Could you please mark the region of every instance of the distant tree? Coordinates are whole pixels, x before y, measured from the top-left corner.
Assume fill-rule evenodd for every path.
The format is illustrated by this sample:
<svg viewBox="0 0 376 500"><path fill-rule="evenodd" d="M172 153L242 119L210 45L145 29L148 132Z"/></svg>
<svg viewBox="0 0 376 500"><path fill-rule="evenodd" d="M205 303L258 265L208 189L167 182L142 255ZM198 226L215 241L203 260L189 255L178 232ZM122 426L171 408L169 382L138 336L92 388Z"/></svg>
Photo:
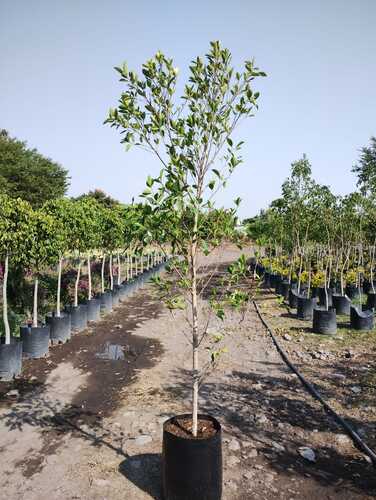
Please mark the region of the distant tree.
<svg viewBox="0 0 376 500"><path fill-rule="evenodd" d="M119 201L106 194L103 190L97 189L93 190L95 191L90 191L87 193L83 194L76 198L78 200L88 199L93 199L100 204L107 208L112 208L121 205Z"/></svg>
<svg viewBox="0 0 376 500"><path fill-rule="evenodd" d="M13 198L21 198L27 201L35 208L41 207L46 201L64 196L69 185L68 171L58 164L40 154L36 149L31 149L27 148L26 142L10 137L6 130L0 130L0 193L7 194Z"/></svg>
<svg viewBox="0 0 376 500"><path fill-rule="evenodd" d="M358 178L357 184L360 188L363 194L370 194L376 197L376 137L370 137L370 145L362 148L361 151L360 157L357 164L353 166L352 171L357 174Z"/></svg>

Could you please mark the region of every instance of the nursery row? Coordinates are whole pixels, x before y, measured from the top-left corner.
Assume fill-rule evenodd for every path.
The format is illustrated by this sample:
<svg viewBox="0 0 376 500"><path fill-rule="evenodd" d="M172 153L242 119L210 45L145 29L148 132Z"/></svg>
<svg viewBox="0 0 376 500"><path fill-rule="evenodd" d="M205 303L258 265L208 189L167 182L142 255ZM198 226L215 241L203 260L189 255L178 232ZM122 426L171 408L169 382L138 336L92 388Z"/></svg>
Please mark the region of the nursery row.
<svg viewBox="0 0 376 500"><path fill-rule="evenodd" d="M22 369L22 357L39 358L45 356L48 352L50 345L64 343L69 340L72 334L84 330L89 322L94 322L100 320L102 314L107 314L122 301L134 293L156 274L162 270L166 264L166 258L160 258L158 263L150 268L145 269L133 277L116 285L111 289L95 295L82 303L74 305L68 305L60 312L53 311L47 314L44 320L36 326L32 324L27 324L20 327L20 337L11 336L10 343L0 343L0 380L8 380L20 374Z"/></svg>
<svg viewBox="0 0 376 500"><path fill-rule="evenodd" d="M359 289L350 284L346 286L346 293L342 295L340 283L331 283L330 287L312 287L310 290L306 284L299 286L296 280L289 281L279 274L267 271L262 265L253 261L250 266L257 275L262 277L262 286L274 289L275 293L288 304L291 309L296 309L298 319L312 320L312 331L315 333L332 335L337 333L337 315L344 316L349 316L349 325L352 330L373 330L376 305L376 294L371 289L371 285L367 280L363 280L363 286ZM367 299L363 304L364 295Z"/></svg>

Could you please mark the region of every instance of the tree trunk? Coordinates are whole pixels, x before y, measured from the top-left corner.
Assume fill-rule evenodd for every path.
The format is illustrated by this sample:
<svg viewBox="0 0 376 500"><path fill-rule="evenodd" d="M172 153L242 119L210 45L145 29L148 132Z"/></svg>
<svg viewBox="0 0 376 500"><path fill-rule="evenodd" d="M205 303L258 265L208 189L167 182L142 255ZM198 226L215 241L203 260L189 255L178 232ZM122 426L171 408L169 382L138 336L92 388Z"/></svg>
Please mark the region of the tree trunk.
<svg viewBox="0 0 376 500"><path fill-rule="evenodd" d="M82 263L80 257L77 272L76 280L75 284L74 299L74 306L77 307L78 305L78 287L80 278L81 268Z"/></svg>
<svg viewBox="0 0 376 500"><path fill-rule="evenodd" d="M10 329L8 317L7 293L7 285L9 265L9 256L10 255L6 254L4 265L3 288L3 319L5 334L5 342L6 344L10 344Z"/></svg>
<svg viewBox="0 0 376 500"><path fill-rule="evenodd" d="M141 256L141 274L143 273L144 269L144 256L142 251Z"/></svg>
<svg viewBox="0 0 376 500"><path fill-rule="evenodd" d="M35 279L34 288L34 292L33 311L33 324L32 322L33 327L38 327L38 288L39 280L37 276Z"/></svg>
<svg viewBox="0 0 376 500"><path fill-rule="evenodd" d="M62 267L62 263L63 259L61 258L59 259L58 268L58 273L57 292L56 312L56 316L59 317L61 316L61 309L60 311L61 303L61 283Z"/></svg>
<svg viewBox="0 0 376 500"><path fill-rule="evenodd" d="M192 374L193 381L192 392L192 433L195 438L197 435L198 413L199 372L199 364L198 351L199 347L198 328L197 288L197 244L194 239L191 249L191 273L192 283L191 288L192 310L192 369L193 367ZM198 219L198 215L196 212L195 216L194 229L193 233L195 238L197 231Z"/></svg>
<svg viewBox="0 0 376 500"><path fill-rule="evenodd" d="M121 254L117 253L117 262L118 268L117 279L117 283L119 287L121 284L121 260L120 255Z"/></svg>
<svg viewBox="0 0 376 500"><path fill-rule="evenodd" d="M112 253L110 253L109 264L110 283L110 287L111 291L112 291L114 287L113 272L113 264L112 266L113 257Z"/></svg>
<svg viewBox="0 0 376 500"><path fill-rule="evenodd" d="M90 301L92 297L92 285L91 268L91 264L90 255L89 253L87 258L88 274L88 300Z"/></svg>
<svg viewBox="0 0 376 500"><path fill-rule="evenodd" d="M105 292L104 277L105 261L106 257L104 252L103 255L102 259L101 276L101 290L103 294Z"/></svg>

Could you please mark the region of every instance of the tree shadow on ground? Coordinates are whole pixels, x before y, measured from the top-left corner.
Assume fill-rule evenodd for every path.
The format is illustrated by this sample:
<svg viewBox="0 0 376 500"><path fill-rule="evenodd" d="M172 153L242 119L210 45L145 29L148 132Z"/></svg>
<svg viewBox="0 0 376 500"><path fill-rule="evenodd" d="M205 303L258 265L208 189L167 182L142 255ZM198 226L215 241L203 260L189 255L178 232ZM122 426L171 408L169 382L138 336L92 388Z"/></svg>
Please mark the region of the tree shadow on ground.
<svg viewBox="0 0 376 500"><path fill-rule="evenodd" d="M135 485L141 490L146 493L152 498L156 500L162 500L163 496L162 497L161 464L161 454L145 453L126 458L119 466L119 472Z"/></svg>
<svg viewBox="0 0 376 500"><path fill-rule="evenodd" d="M297 379L235 371L225 379L222 377L218 383L204 383L200 390L200 411L217 417L225 427L226 431L241 441L251 440L270 466L280 474L291 475L309 476L321 485L335 487L340 484L345 485L347 489L358 494L369 493L376 493L376 479L373 467L349 445L343 452L339 440L345 431L312 399L303 390ZM173 395L179 387L181 394L188 398L190 394L190 371L179 370L175 375L176 386L168 389ZM318 460L311 464L299 455L299 447L312 446ZM352 417L346 421L355 429L365 424ZM254 460L245 459L244 466L252 467ZM317 383L317 390L328 393L328 389L322 387Z"/></svg>

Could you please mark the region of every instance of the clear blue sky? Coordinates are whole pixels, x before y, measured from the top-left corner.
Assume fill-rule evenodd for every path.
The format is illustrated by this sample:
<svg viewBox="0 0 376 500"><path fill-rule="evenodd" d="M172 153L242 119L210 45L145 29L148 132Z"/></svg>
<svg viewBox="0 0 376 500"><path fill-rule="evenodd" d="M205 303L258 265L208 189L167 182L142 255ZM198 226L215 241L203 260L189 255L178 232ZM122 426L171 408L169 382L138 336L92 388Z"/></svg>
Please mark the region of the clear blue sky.
<svg viewBox="0 0 376 500"><path fill-rule="evenodd" d="M311 161L315 178L340 194L351 191L356 183L350 168L358 156L358 151L376 132L376 0L266 0L262 2L249 0L192 0L185 2L174 0L106 0L0 0L0 128L4 128L68 168L72 177L70 194L75 195L99 187L122 201L128 201L143 190L146 175L160 169L153 157L143 152L125 152L119 141L118 133L102 124L109 108L115 105L121 89L114 67L126 60L131 68L136 69L159 49L174 58L183 79L190 59L206 52L210 40L218 39L232 51L235 65L252 56L269 77L257 85L261 93L259 113L241 126L237 134L245 140L244 163L233 176L227 193L219 196L218 205L228 205L238 194L243 199L240 216L253 215L279 194L281 184L288 174L291 162L306 153Z"/></svg>

